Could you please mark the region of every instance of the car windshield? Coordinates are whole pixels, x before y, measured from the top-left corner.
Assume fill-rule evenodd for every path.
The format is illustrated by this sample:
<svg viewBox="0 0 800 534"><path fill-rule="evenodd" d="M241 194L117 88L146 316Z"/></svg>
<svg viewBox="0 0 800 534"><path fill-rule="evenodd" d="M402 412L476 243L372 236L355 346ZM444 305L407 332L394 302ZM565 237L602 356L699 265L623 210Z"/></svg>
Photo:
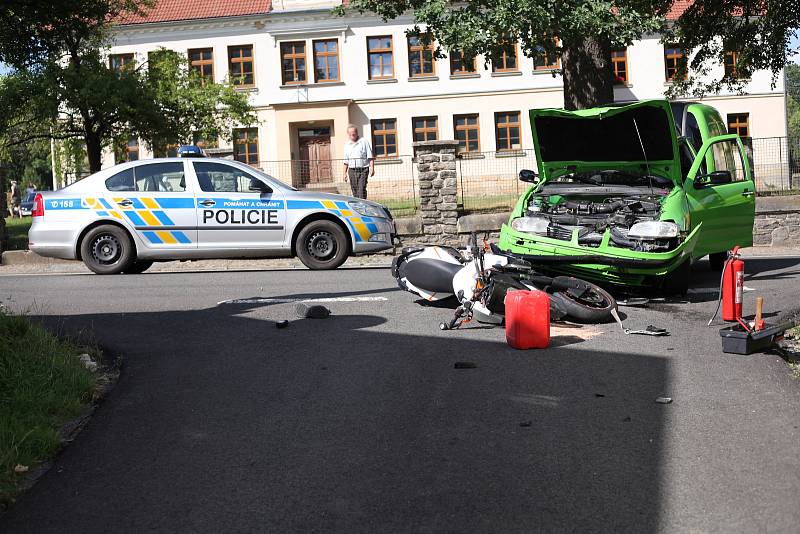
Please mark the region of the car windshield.
<svg viewBox="0 0 800 534"><path fill-rule="evenodd" d="M664 177L631 171L614 169L583 172L573 172L569 171L559 176L553 180L554 182L581 183L598 186L612 185L645 186L670 187L673 182L669 179Z"/></svg>
<svg viewBox="0 0 800 534"><path fill-rule="evenodd" d="M32 192L27 194L22 202L28 203L32 203L34 200L37 193L36 192Z"/></svg>

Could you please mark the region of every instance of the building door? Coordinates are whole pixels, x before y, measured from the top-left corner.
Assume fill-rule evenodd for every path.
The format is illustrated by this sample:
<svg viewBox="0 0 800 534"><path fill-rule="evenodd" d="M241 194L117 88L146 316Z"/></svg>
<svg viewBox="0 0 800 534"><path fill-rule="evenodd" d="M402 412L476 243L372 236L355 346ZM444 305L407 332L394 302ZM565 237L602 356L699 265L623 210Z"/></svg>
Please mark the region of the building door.
<svg viewBox="0 0 800 534"><path fill-rule="evenodd" d="M330 127L318 128L298 129L300 160L300 171L301 185L333 182L330 146Z"/></svg>

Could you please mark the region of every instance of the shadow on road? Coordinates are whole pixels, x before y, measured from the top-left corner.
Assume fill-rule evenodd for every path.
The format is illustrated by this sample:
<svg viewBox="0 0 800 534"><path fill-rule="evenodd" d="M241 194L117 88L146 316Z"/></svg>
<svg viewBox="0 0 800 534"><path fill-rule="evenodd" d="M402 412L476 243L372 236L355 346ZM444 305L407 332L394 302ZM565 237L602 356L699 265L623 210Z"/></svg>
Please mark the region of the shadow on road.
<svg viewBox="0 0 800 534"><path fill-rule="evenodd" d="M70 334L91 328L102 345L126 358L122 378L87 428L57 461L57 465L0 523L0 529L11 531L205 530L296 532L409 532L656 531L661 505L662 447L667 406L654 403L655 397L670 393L670 372L665 359L647 355L583 350L577 345L542 351L515 351L504 344L457 333L439 336L392 332L382 316L337 314L326 320L294 320L287 329L276 329L272 323L288 314L278 307L230 304L202 310L38 318L51 327ZM476 363L475 369L453 369L456 360Z"/></svg>

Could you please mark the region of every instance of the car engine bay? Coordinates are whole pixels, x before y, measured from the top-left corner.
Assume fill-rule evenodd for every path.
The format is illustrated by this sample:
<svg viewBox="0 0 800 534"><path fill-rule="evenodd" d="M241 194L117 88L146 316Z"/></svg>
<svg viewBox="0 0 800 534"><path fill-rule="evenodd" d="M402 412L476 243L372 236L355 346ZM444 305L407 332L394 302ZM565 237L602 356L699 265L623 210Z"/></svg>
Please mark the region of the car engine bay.
<svg viewBox="0 0 800 534"><path fill-rule="evenodd" d="M576 230L578 245L598 248L603 241L605 232L609 232L608 245L644 252L663 252L675 248L679 241L678 227L674 222L660 221L662 202L669 190L659 187L641 187L615 184L585 185L572 182L557 182L545 184L530 197L523 216L512 221L512 229L560 240L572 241Z"/></svg>

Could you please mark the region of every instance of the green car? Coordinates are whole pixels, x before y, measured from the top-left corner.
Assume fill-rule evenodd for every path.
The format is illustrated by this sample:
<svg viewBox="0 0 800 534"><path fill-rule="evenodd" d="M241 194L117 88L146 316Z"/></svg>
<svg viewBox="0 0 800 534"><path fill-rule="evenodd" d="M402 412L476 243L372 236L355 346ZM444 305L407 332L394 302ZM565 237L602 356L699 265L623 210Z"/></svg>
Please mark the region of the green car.
<svg viewBox="0 0 800 534"><path fill-rule="evenodd" d="M597 281L627 286L657 287L683 293L688 286L690 261L709 255L714 268L721 268L727 249L751 246L755 207L755 189L749 160L744 144L737 134L726 134L725 125L716 109L706 105L653 100L618 106L572 111L557 109L533 109L530 114L538 172L523 170L519 179L534 184L519 198L508 223L502 226L499 249L525 257L543 267Z"/></svg>

